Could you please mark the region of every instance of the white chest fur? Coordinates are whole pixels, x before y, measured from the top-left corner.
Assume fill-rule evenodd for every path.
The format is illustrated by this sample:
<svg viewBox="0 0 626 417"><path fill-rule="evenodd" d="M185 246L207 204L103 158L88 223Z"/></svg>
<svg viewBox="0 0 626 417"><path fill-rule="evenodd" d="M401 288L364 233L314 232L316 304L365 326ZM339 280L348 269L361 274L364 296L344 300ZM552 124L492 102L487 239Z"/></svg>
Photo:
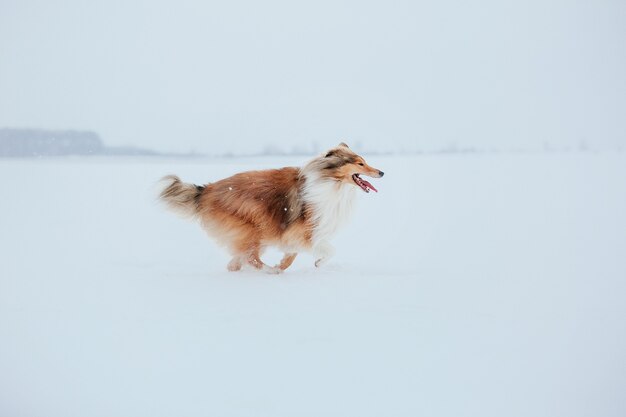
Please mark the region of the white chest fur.
<svg viewBox="0 0 626 417"><path fill-rule="evenodd" d="M314 247L321 242L324 242L334 234L340 226L347 222L352 212L356 198L356 187L348 185L342 184L336 181L320 178L314 175L307 175L305 181L303 192L303 198L311 208L311 220L314 226L313 230L312 243Z"/></svg>

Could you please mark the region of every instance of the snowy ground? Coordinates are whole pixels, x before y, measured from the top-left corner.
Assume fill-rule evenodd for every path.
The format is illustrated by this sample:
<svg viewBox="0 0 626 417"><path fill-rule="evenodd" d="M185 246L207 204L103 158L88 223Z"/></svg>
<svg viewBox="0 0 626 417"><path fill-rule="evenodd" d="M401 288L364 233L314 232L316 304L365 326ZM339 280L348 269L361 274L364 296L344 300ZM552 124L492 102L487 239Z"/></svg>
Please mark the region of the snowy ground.
<svg viewBox="0 0 626 417"><path fill-rule="evenodd" d="M336 256L326 269L315 270L311 256L301 256L283 276L224 272L228 257L196 226L165 211L154 199L155 181L164 174L177 173L184 179L202 183L248 169L298 164L302 158L196 160L100 159L0 160L0 416L12 417L305 416L496 416L626 416L626 154L548 154L544 155L455 155L368 158L368 162L386 172L385 178L373 181L380 194L362 194L353 221L335 238Z"/></svg>

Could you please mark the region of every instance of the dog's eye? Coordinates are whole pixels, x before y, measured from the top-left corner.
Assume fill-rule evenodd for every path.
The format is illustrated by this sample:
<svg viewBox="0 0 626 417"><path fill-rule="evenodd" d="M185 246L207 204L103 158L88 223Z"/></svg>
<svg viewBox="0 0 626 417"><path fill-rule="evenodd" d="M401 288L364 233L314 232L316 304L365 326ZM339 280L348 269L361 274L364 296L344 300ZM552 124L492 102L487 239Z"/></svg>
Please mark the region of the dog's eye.
<svg viewBox="0 0 626 417"><path fill-rule="evenodd" d="M357 165L364 166L364 164L362 163L360 163Z"/></svg>

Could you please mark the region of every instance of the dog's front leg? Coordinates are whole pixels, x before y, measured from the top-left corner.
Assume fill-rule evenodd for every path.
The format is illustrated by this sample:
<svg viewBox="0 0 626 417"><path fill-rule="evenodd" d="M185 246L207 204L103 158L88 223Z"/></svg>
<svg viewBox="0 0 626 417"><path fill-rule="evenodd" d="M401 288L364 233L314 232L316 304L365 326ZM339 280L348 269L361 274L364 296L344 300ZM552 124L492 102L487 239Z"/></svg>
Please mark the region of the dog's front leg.
<svg viewBox="0 0 626 417"><path fill-rule="evenodd" d="M313 254L316 259L315 264L316 267L320 267L326 263L334 253L334 248L326 241L321 241L314 247Z"/></svg>

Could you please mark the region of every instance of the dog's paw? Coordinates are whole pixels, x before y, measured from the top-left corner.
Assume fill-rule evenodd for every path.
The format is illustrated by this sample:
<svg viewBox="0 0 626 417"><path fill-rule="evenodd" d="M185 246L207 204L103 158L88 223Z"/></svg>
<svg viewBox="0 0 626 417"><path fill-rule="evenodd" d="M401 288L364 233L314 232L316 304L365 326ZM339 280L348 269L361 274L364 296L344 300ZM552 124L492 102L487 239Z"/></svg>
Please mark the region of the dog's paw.
<svg viewBox="0 0 626 417"><path fill-rule="evenodd" d="M228 271L232 272L239 271L242 269L242 263L241 261L237 259L234 259L230 261L227 266Z"/></svg>
<svg viewBox="0 0 626 417"><path fill-rule="evenodd" d="M280 274L284 271L278 266L270 267L268 266L262 269L266 273L276 275Z"/></svg>
<svg viewBox="0 0 626 417"><path fill-rule="evenodd" d="M318 259L315 262L315 266L318 267L322 266L333 256L334 252L334 248L326 241L320 241L315 247L313 251L313 255Z"/></svg>

